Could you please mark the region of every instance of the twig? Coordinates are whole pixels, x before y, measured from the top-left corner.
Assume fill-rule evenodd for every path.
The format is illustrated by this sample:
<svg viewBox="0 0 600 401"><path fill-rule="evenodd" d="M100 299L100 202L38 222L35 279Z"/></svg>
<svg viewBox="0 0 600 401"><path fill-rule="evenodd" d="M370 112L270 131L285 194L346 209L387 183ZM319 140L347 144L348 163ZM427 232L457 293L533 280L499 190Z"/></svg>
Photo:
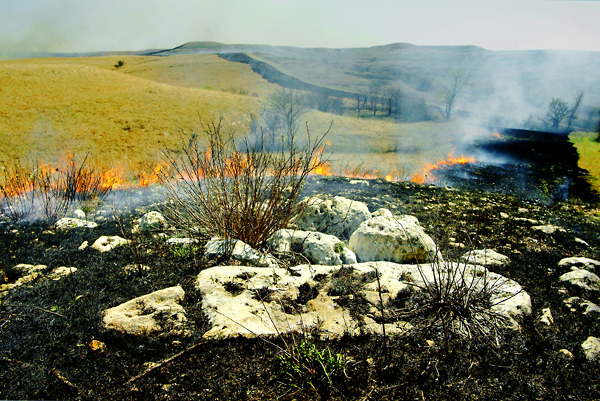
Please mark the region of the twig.
<svg viewBox="0 0 600 401"><path fill-rule="evenodd" d="M57 369L53 368L50 371L51 375L52 374L56 377L67 386L73 390L74 390L79 393L79 389L73 384L64 377Z"/></svg>
<svg viewBox="0 0 600 401"><path fill-rule="evenodd" d="M130 385L134 382L150 373L151 372L168 364L185 354L190 352L200 346L204 344L203 342L199 342L188 348L172 356L149 368L143 372L132 378L127 381L124 385Z"/></svg>
<svg viewBox="0 0 600 401"><path fill-rule="evenodd" d="M64 318L66 318L66 316L59 313L54 312L34 305L23 305L7 304L3 304L4 306L13 307L33 308L38 309L44 312L58 316Z"/></svg>

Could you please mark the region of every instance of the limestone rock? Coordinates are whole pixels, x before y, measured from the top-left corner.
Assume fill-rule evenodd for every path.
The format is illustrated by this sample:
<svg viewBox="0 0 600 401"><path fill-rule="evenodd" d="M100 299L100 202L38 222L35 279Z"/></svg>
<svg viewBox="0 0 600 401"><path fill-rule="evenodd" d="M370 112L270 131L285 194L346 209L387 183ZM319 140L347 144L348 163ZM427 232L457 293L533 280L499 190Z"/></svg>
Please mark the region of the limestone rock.
<svg viewBox="0 0 600 401"><path fill-rule="evenodd" d="M357 262L354 253L340 240L336 236L321 233L296 230L282 229L274 233L268 241L269 245L274 249L280 252L286 252L293 250L301 253L309 259L312 263L324 265L330 265L353 264Z"/></svg>
<svg viewBox="0 0 600 401"><path fill-rule="evenodd" d="M52 271L48 276L49 279L56 281L61 279L72 274L78 270L76 269L78 268L61 266L54 269Z"/></svg>
<svg viewBox="0 0 600 401"><path fill-rule="evenodd" d="M143 215L140 221L140 232L149 232L165 228L167 227L167 223L165 217L160 213L156 211L152 211Z"/></svg>
<svg viewBox="0 0 600 401"><path fill-rule="evenodd" d="M349 247L355 254L359 262L376 261L390 261L398 263L410 263L431 261L436 258L437 248L433 240L424 231L415 217L406 215L396 217L381 211L377 216L363 222L350 238Z"/></svg>
<svg viewBox="0 0 600 401"><path fill-rule="evenodd" d="M97 223L76 218L69 218L65 217L58 220L55 224L56 229L62 230L76 228L93 228L97 227Z"/></svg>
<svg viewBox="0 0 600 401"><path fill-rule="evenodd" d="M337 196L332 199L309 198L302 201L307 203L306 210L293 221L300 230L311 231L316 231L328 234L333 235L339 238L349 238L362 222L370 218L371 215L365 203L355 201L342 197Z"/></svg>
<svg viewBox="0 0 600 401"><path fill-rule="evenodd" d="M433 281L435 266L426 264L420 266L399 264L388 262L369 262L345 266L301 265L288 270L280 268L269 269L241 266L219 266L203 270L196 278L196 289L201 293L203 311L209 319L211 327L205 334L205 338L219 338L237 336L277 335L281 333L317 329L322 337L329 338L364 332L381 332L381 324L376 322L380 314L379 285L385 307L393 309L393 300L402 294L408 294L423 287L424 280ZM491 300L491 310L508 318L510 322L509 327L518 328L516 318L524 314L531 314L531 300L518 284L494 273L487 272L488 282L498 283ZM356 295L365 303L366 314L355 319L341 299L353 299ZM478 266L470 266L465 273L465 280L473 280L474 290L486 284L478 274L485 268ZM386 324L386 333L393 335L406 333L412 326L404 320ZM459 265L450 263L446 266L452 270ZM379 284L376 279L375 273L379 273ZM387 316L392 316L393 312L386 311ZM399 276L412 282L402 281Z"/></svg>
<svg viewBox="0 0 600 401"><path fill-rule="evenodd" d="M578 312L584 315L597 314L597 316L600 316L600 307L594 303L579 297L570 297L562 301L572 312Z"/></svg>
<svg viewBox="0 0 600 401"><path fill-rule="evenodd" d="M21 277L12 283L4 284L0 284L0 298L8 294L10 290L19 287L32 281L38 278L44 278L44 273L47 269L46 265L17 264L14 269L21 274ZM52 270L45 278L53 280L58 280L76 271L77 269L73 267L58 267Z"/></svg>
<svg viewBox="0 0 600 401"><path fill-rule="evenodd" d="M504 266L510 264L510 259L506 256L496 252L490 249L484 249L482 250L475 250L468 252L461 256L461 260L467 263L470 263L488 267L491 266Z"/></svg>
<svg viewBox="0 0 600 401"><path fill-rule="evenodd" d="M575 270L564 274L558 279L562 282L567 282L574 286L577 286L583 289L590 291L600 291L600 279L597 275L586 270Z"/></svg>
<svg viewBox="0 0 600 401"><path fill-rule="evenodd" d="M600 353L600 341L597 337L589 336L581 345L582 348L587 359L592 362L597 360Z"/></svg>
<svg viewBox="0 0 600 401"><path fill-rule="evenodd" d="M552 314L550 308L544 308L541 315L538 320L548 326L550 326L554 324L554 319Z"/></svg>
<svg viewBox="0 0 600 401"><path fill-rule="evenodd" d="M206 243L204 257L220 257L230 253L232 258L248 263L253 266L262 267L277 267L277 261L272 256L261 253L243 242L238 240L225 240L217 238L214 238Z"/></svg>
<svg viewBox="0 0 600 401"><path fill-rule="evenodd" d="M141 335L156 332L164 333L173 332L177 332L187 320L184 308L179 304L184 298L185 294L181 286L177 286L157 291L140 297L135 298L115 307L107 309L104 313L103 321L105 328L135 335Z"/></svg>
<svg viewBox="0 0 600 401"><path fill-rule="evenodd" d="M84 220L86 219L86 215L84 211L80 209L75 209L72 214L74 218L81 219L79 220Z"/></svg>
<svg viewBox="0 0 600 401"><path fill-rule="evenodd" d="M101 252L106 252L110 251L116 247L127 244L131 241L117 236L100 236L94 243L91 248L95 249Z"/></svg>
<svg viewBox="0 0 600 401"><path fill-rule="evenodd" d="M589 258L581 257L571 257L569 258L565 258L559 261L558 266L563 268L567 268L573 270L582 269L590 271L590 270L594 271L598 268L600 268L600 262Z"/></svg>

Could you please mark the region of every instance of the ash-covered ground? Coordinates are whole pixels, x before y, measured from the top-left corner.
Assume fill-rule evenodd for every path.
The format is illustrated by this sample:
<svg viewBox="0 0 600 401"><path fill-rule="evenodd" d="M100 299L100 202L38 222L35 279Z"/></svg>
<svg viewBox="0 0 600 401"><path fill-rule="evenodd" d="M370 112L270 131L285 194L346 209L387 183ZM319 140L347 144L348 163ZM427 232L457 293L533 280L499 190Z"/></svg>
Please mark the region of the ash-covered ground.
<svg viewBox="0 0 600 401"><path fill-rule="evenodd" d="M385 344L381 336L365 335L324 342L314 338L316 346L342 355L345 367L331 376L332 385L317 389L292 389L280 379L277 355L291 338L257 339L203 340L208 324L201 310L201 298L194 288L194 279L202 269L229 262L203 259L204 237L193 252L177 253L152 236L138 237L139 248L121 247L107 253L78 248L85 241L91 243L102 235L124 235L107 209L97 228L60 231L44 221L14 226L2 225L0 263L6 282L17 278L13 268L20 263L77 267L77 272L59 281L37 279L3 297L0 307L0 399L162 400L293 399L377 400L416 399L562 399L585 400L600 399L599 364L587 361L580 344L590 336L600 336L597 314L585 315L564 305L565 296L579 296L598 304L598 294L564 287L558 279L565 272L557 265L562 258L576 256L600 260L600 219L595 205L576 200L525 199L501 193L381 181L309 178L305 191L343 196L366 203L372 212L383 206L396 214L413 214L452 260L470 249L491 248L509 257L511 263L495 271L519 282L532 297L533 315L522 322L520 331L503 333L499 347L452 337L447 344L434 334L388 338ZM179 284L186 291L184 305L192 335L168 337L123 335L102 328L103 311L133 298ZM120 215L126 231L131 229L131 221L146 211L161 207L160 199L151 196L138 205L137 198L154 192L131 194L119 197L120 206L131 211ZM149 364L163 361L197 344L201 344L129 385L129 379L147 370ZM523 219L563 228L550 234L532 229ZM549 327L537 320L544 308L551 308L555 323ZM146 271L124 271L123 266L135 263L139 257L151 268ZM101 351L90 346L95 339L105 345ZM574 357L566 358L561 350L568 350Z"/></svg>

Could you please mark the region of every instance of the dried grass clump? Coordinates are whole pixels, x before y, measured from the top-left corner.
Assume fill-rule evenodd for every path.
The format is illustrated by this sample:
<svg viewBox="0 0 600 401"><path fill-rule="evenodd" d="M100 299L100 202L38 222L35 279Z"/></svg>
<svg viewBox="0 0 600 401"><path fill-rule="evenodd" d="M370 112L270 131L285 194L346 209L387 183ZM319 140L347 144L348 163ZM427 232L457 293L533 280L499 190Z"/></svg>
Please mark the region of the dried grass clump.
<svg viewBox="0 0 600 401"><path fill-rule="evenodd" d="M281 151L275 152L268 151L263 137L252 143L246 138L239 147L232 136L223 133L223 118L200 125L208 138L208 148L201 148L198 135L187 136L178 151L165 151L165 157L171 167L171 177L164 179L168 200L166 215L177 227L227 239L238 239L253 247L262 248L270 236L279 229L286 227L292 218L300 212L302 207L298 202L303 183L309 174L323 165L324 161L320 158L326 133L313 139L307 129L307 137L300 143L296 132L291 132L282 142Z"/></svg>
<svg viewBox="0 0 600 401"><path fill-rule="evenodd" d="M53 220L65 214L73 205L106 198L112 189L102 173L86 166L87 154L82 163L78 164L70 154L65 166L55 167L36 161L28 166L16 160L11 163L3 162L0 168L0 215L7 221L14 223L27 218L32 215Z"/></svg>

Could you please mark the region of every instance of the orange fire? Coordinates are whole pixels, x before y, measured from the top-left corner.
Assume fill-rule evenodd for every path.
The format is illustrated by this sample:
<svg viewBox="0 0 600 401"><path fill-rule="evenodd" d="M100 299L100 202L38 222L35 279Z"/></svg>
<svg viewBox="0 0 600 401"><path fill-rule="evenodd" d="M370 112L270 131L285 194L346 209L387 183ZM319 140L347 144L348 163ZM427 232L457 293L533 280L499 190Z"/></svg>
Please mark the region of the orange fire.
<svg viewBox="0 0 600 401"><path fill-rule="evenodd" d="M504 136L496 132L497 133L495 133L491 136L494 138L503 139L504 137Z"/></svg>
<svg viewBox="0 0 600 401"><path fill-rule="evenodd" d="M451 151L444 160L441 160L434 164L428 163L423 167L416 173L411 177L411 181L417 183L421 184L435 181L436 177L432 173L432 171L440 169L441 167L454 165L458 164L462 164L473 163L477 160L473 157L469 157L462 155L459 157L453 155L453 151Z"/></svg>

